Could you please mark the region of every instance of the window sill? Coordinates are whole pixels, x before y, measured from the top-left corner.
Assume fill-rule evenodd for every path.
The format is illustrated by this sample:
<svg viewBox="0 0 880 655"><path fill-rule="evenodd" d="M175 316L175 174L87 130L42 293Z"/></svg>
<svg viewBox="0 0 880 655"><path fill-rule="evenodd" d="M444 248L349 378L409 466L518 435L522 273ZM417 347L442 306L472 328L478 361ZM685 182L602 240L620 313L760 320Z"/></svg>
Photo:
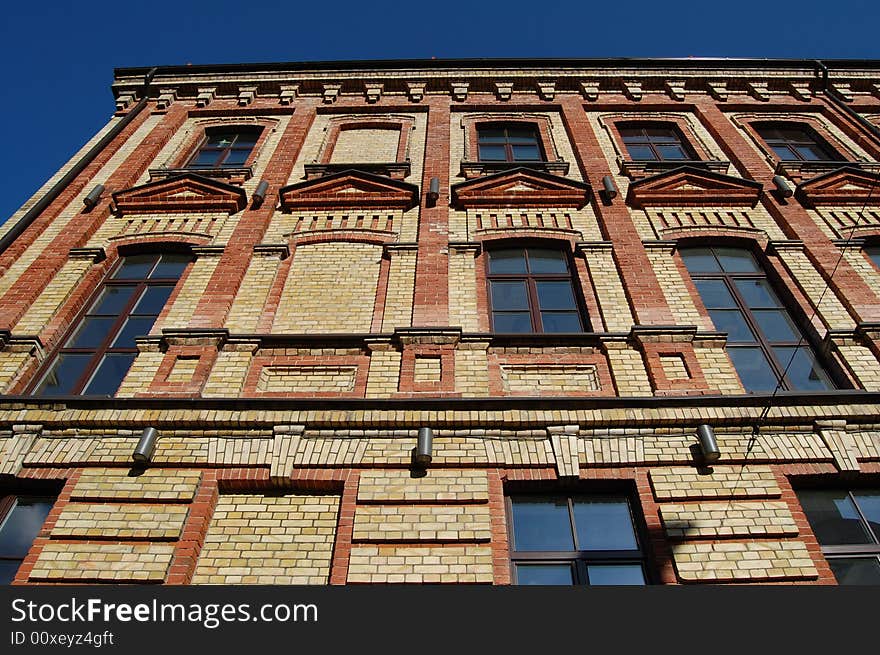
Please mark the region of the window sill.
<svg viewBox="0 0 880 655"><path fill-rule="evenodd" d="M496 161L492 162L466 161L461 162L460 174L467 179L475 178L516 168L523 168L541 171L560 176L568 175L569 163L561 160L553 162Z"/></svg>
<svg viewBox="0 0 880 655"><path fill-rule="evenodd" d="M726 175L730 166L729 161L711 160L621 160L619 162L621 173L633 179L642 178L684 166L702 169Z"/></svg>
<svg viewBox="0 0 880 655"><path fill-rule="evenodd" d="M841 160L837 161L779 161L773 173L785 176L797 183L827 173L846 167L859 169L871 172L880 172L880 163L870 162L857 162Z"/></svg>
<svg viewBox="0 0 880 655"><path fill-rule="evenodd" d="M306 180L311 180L348 170L356 170L401 180L409 176L411 172L411 166L409 161L403 162L373 163L339 163L317 164L306 164L304 168Z"/></svg>
<svg viewBox="0 0 880 655"><path fill-rule="evenodd" d="M151 182L183 174L196 174L204 177L224 179L231 184L241 184L252 177L253 173L252 167L231 167L227 168L201 169L203 168L174 168L150 169L149 172Z"/></svg>

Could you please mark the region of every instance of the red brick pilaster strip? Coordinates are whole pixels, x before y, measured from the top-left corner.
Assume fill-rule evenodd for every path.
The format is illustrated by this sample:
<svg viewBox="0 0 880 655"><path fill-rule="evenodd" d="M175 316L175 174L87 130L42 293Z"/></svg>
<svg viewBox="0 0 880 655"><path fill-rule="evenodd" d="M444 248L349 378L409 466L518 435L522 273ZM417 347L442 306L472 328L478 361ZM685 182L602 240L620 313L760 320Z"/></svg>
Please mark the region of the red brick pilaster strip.
<svg viewBox="0 0 880 655"><path fill-rule="evenodd" d="M218 470L213 469L203 471L201 480L187 517L180 540L177 542L165 584L176 585L191 584L200 552L203 545L212 516L218 500Z"/></svg>
<svg viewBox="0 0 880 655"><path fill-rule="evenodd" d="M351 553L355 512L356 508L360 472L356 470L350 472L345 481L341 501L329 583L333 585L342 585L346 584Z"/></svg>

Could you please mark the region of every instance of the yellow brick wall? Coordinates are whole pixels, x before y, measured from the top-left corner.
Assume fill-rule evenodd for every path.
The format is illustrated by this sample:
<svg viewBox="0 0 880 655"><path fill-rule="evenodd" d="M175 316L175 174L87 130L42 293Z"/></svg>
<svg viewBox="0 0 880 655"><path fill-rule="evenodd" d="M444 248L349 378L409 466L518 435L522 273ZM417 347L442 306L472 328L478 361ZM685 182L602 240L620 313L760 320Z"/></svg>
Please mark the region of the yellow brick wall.
<svg viewBox="0 0 880 655"><path fill-rule="evenodd" d="M601 312L601 317L590 317L594 331L602 331L603 324L606 332L628 332L634 323L633 317L612 252L610 248L584 246L583 248L592 286L595 291Z"/></svg>
<svg viewBox="0 0 880 655"><path fill-rule="evenodd" d="M835 294L831 288L826 289L825 281L809 260L805 252L796 249L784 248L779 250L779 256L797 283L810 300L815 308L821 298L821 306L818 306L818 314L831 329L852 330L855 326L854 321Z"/></svg>
<svg viewBox="0 0 880 655"><path fill-rule="evenodd" d="M193 584L328 584L340 496L283 495L275 496L229 494L220 496L210 524L193 579Z"/></svg>
<svg viewBox="0 0 880 655"><path fill-rule="evenodd" d="M140 582L160 582L164 580L174 552L174 546L169 544L77 543L50 542L42 550L29 576L30 581L66 581L127 583Z"/></svg>
<svg viewBox="0 0 880 655"><path fill-rule="evenodd" d="M445 470L440 469L431 471L426 478L412 478L408 470L370 470L362 472L359 482L357 498L359 502L399 502L404 503L439 502L461 502L488 501L488 481L484 471L453 470Z"/></svg>
<svg viewBox="0 0 880 655"><path fill-rule="evenodd" d="M253 347L240 350L231 350L225 349L220 352L210 372L202 394L206 397L235 397L240 393L245 381L249 365L253 357Z"/></svg>
<svg viewBox="0 0 880 655"><path fill-rule="evenodd" d="M492 549L484 546L439 547L385 545L362 545L352 547L349 569L348 583L491 583L493 579Z"/></svg>
<svg viewBox="0 0 880 655"><path fill-rule="evenodd" d="M151 334L161 334L161 328L186 328L204 294L206 288L220 260L220 256L201 256L194 263L168 312L165 317L158 320L151 331Z"/></svg>
<svg viewBox="0 0 880 655"><path fill-rule="evenodd" d="M83 470L73 490L71 498L75 500L140 500L153 502L168 501L190 501L194 498L201 476L201 472L186 469L169 471L164 469L150 468L136 476L129 475L129 470L120 468L88 468Z"/></svg>
<svg viewBox="0 0 880 655"><path fill-rule="evenodd" d="M688 380L691 376L687 368L683 357L679 355L669 355L667 356L660 356L659 359L666 378L670 380Z"/></svg>
<svg viewBox="0 0 880 655"><path fill-rule="evenodd" d="M819 575L804 543L797 541L764 541L759 542L691 543L678 544L671 546L676 568L681 580L688 582L747 582L759 580L780 580L798 578L814 579Z"/></svg>
<svg viewBox="0 0 880 655"><path fill-rule="evenodd" d="M681 274L674 261L671 247L649 247L646 251L667 303L678 325L692 325L705 330L714 330L711 320L700 315L692 297L688 291Z"/></svg>
<svg viewBox="0 0 880 655"><path fill-rule="evenodd" d="M698 347L693 349L704 376L710 388L719 390L722 394L741 394L745 392L733 365L725 349L718 347Z"/></svg>
<svg viewBox="0 0 880 655"><path fill-rule="evenodd" d="M187 505L146 505L129 503L123 504L70 503L64 507L51 533L52 538L91 538L142 539L157 540L176 539L180 537L189 509Z"/></svg>
<svg viewBox="0 0 880 655"><path fill-rule="evenodd" d="M612 374L619 396L649 396L653 393L642 356L639 352L624 345L608 343L606 347Z"/></svg>
<svg viewBox="0 0 880 655"><path fill-rule="evenodd" d="M863 389L867 391L880 391L880 363L877 358L868 347L855 344L838 346L839 351L849 365Z"/></svg>
<svg viewBox="0 0 880 655"><path fill-rule="evenodd" d="M354 541L441 541L445 542L468 541L488 541L491 537L491 525L488 505L459 506L444 505L440 506L358 506L355 516L353 537Z"/></svg>
<svg viewBox="0 0 880 655"><path fill-rule="evenodd" d="M166 381L170 382L185 383L190 382L194 375L200 359L199 357L177 357L170 372L167 377Z"/></svg>
<svg viewBox="0 0 880 655"><path fill-rule="evenodd" d="M472 344L460 344L455 352L455 385L456 391L461 393L465 397L480 397L489 395L489 389L487 343L474 343Z"/></svg>
<svg viewBox="0 0 880 655"><path fill-rule="evenodd" d="M461 327L464 332L479 332L479 319L477 307L475 260L476 250L469 248L450 248L448 269L449 303L449 325Z"/></svg>
<svg viewBox="0 0 880 655"><path fill-rule="evenodd" d="M766 466L749 466L744 468L731 466L713 466L711 474L705 475L694 467L651 468L650 476L656 499L672 500L682 498L695 499L723 497L740 498L758 496L778 496L781 492L770 468Z"/></svg>
<svg viewBox="0 0 880 655"><path fill-rule="evenodd" d="M797 526L786 503L779 501L729 501L683 504L665 504L661 506L660 513L666 535L670 539L687 538L713 538L737 536L750 537L785 536L796 536L799 532Z"/></svg>
<svg viewBox="0 0 880 655"><path fill-rule="evenodd" d="M292 266L282 294L272 332L307 333L364 333L370 331L375 300L382 250L381 246L361 243L342 243L340 242L300 246L296 249Z"/></svg>
<svg viewBox="0 0 880 655"><path fill-rule="evenodd" d="M395 328L410 327L412 323L412 312L417 253L413 250L391 250L390 269L384 309L382 328L382 332L393 332Z"/></svg>
<svg viewBox="0 0 880 655"><path fill-rule="evenodd" d="M92 264L89 260L74 259L66 262L61 269L44 289L36 300L29 308L15 326L13 331L17 334L36 335L40 333L55 313L72 293Z"/></svg>
<svg viewBox="0 0 880 655"><path fill-rule="evenodd" d="M116 394L117 397L129 397L147 390L154 379L158 369L165 357L165 353L150 349L140 351L122 382Z"/></svg>
<svg viewBox="0 0 880 655"><path fill-rule="evenodd" d="M354 389L357 366L267 366L262 368L257 385L257 390L265 392L348 392Z"/></svg>
<svg viewBox="0 0 880 655"><path fill-rule="evenodd" d="M501 365L501 381L505 390L517 393L526 393L543 394L587 392L599 390L600 387L596 367L588 364L581 365L570 364L566 365Z"/></svg>
<svg viewBox="0 0 880 655"><path fill-rule="evenodd" d="M31 358L31 355L26 351L13 350L8 346L0 352L0 392L5 392L16 382Z"/></svg>
<svg viewBox="0 0 880 655"><path fill-rule="evenodd" d="M277 255L261 255L256 253L249 264L247 271L230 310L225 325L232 333L255 333L269 292L278 270L280 262Z"/></svg>
<svg viewBox="0 0 880 655"><path fill-rule="evenodd" d="M397 153L400 136L400 130L364 128L366 129L347 129L340 132L331 157L331 163L380 163L395 162L398 158Z"/></svg>
<svg viewBox="0 0 880 655"><path fill-rule="evenodd" d="M387 397L398 391L401 357L401 353L395 350L375 350L371 353L366 391L366 397Z"/></svg>
<svg viewBox="0 0 880 655"><path fill-rule="evenodd" d="M429 382L441 382L441 357L424 357L416 356L414 364L414 382L418 383Z"/></svg>

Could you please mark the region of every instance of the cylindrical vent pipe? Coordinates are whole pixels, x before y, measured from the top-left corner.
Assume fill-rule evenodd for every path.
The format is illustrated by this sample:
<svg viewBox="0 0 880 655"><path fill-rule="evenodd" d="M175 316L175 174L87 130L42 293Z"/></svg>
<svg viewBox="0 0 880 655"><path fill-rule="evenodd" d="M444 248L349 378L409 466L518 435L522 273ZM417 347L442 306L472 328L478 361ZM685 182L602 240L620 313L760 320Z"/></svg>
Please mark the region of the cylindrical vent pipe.
<svg viewBox="0 0 880 655"><path fill-rule="evenodd" d="M773 181L777 189L782 196L782 197L787 198L792 196L793 192L787 181L782 175L776 175L773 177Z"/></svg>
<svg viewBox="0 0 880 655"><path fill-rule="evenodd" d="M423 427L418 430L417 444L412 454L413 463L419 466L425 466L431 462L432 458L433 429L429 427Z"/></svg>
<svg viewBox="0 0 880 655"><path fill-rule="evenodd" d="M146 427L143 431L142 435L132 455L133 461L139 464L145 464L150 462L155 451L158 439L158 433L156 429L152 427Z"/></svg>
<svg viewBox="0 0 880 655"><path fill-rule="evenodd" d="M258 185L253 195L253 199L256 204L262 204L264 200L269 187L268 181L261 180Z"/></svg>
<svg viewBox="0 0 880 655"><path fill-rule="evenodd" d="M607 176L603 176L602 180L605 196L610 200L616 197L618 192L613 179L611 176L605 175Z"/></svg>
<svg viewBox="0 0 880 655"><path fill-rule="evenodd" d="M713 462L718 460L720 456L720 452L713 429L710 425L702 424L697 427L697 434L704 459L708 462Z"/></svg>
<svg viewBox="0 0 880 655"><path fill-rule="evenodd" d="M99 201L101 196L105 189L105 186L101 184L98 184L90 191L88 195L83 198L83 202L85 206L91 208L97 205Z"/></svg>
<svg viewBox="0 0 880 655"><path fill-rule="evenodd" d="M432 177L430 181L428 194L428 198L433 201L435 201L439 198L440 190L440 181L439 177Z"/></svg>

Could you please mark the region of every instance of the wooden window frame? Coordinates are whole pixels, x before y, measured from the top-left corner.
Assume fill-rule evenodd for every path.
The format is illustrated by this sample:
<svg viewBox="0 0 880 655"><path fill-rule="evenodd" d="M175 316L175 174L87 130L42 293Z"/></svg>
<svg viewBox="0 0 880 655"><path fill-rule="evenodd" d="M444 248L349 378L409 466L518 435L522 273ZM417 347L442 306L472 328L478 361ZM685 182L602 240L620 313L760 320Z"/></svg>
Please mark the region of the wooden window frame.
<svg viewBox="0 0 880 655"><path fill-rule="evenodd" d="M701 160L691 144L682 132L677 123L668 121L619 121L615 126L629 158L634 161L681 162L684 166L687 162ZM647 133L648 129L666 130L676 138L674 145L678 145L688 157L684 159L670 159L664 158L661 152L656 149L655 144ZM639 142L639 145L647 145L654 155L653 159L636 159L630 154L627 138L624 134L624 130L637 130L641 130L645 138L645 142Z"/></svg>
<svg viewBox="0 0 880 655"><path fill-rule="evenodd" d="M231 168L235 169L247 167L252 160L265 130L264 126L258 125L215 125L205 127L199 144L193 149L182 167L195 172L202 170L209 171ZM235 140L227 147L220 150L223 154L217 165L196 167L193 163L206 147L212 135L226 132L235 133ZM227 166L223 164L233 150L242 150L242 148L235 148L235 143L240 136L246 133L256 134L253 146L248 150L248 154L243 163Z"/></svg>
<svg viewBox="0 0 880 655"><path fill-rule="evenodd" d="M18 493L0 494L0 531L5 525L6 521L17 504L22 499L32 499L42 501L48 501L53 507L57 501L57 495L47 495L38 491L30 493ZM18 569L20 569L22 564L27 556L19 557L0 551L0 562L19 562ZM36 539L43 528L41 526L34 538ZM52 507L50 507L49 514L52 510Z"/></svg>
<svg viewBox="0 0 880 655"><path fill-rule="evenodd" d="M519 121L500 121L496 122L486 121L476 124L477 154L476 161L483 163L506 163L510 164L521 163L542 163L547 161L547 154L543 144L539 127L534 123ZM504 134L504 141L500 145L504 146L505 160L493 160L480 158L481 131L488 129L503 130ZM518 145L511 142L512 137L507 133L512 129L530 129L532 133L529 145L533 144L538 148L540 158L531 160L517 159L514 154L513 146Z"/></svg>
<svg viewBox="0 0 880 655"><path fill-rule="evenodd" d="M777 161L791 163L814 163L847 162L846 157L809 123L804 121L764 121L758 120L751 123L755 133L761 140L769 151ZM806 136L805 141L795 142L785 139L767 138L762 131L767 129L778 130L798 130ZM828 157L822 159L807 159L802 157L794 147L798 145L814 145ZM774 146L777 141L782 142L782 146L788 149L795 157L786 160L780 157ZM794 142L795 146L790 145Z"/></svg>

